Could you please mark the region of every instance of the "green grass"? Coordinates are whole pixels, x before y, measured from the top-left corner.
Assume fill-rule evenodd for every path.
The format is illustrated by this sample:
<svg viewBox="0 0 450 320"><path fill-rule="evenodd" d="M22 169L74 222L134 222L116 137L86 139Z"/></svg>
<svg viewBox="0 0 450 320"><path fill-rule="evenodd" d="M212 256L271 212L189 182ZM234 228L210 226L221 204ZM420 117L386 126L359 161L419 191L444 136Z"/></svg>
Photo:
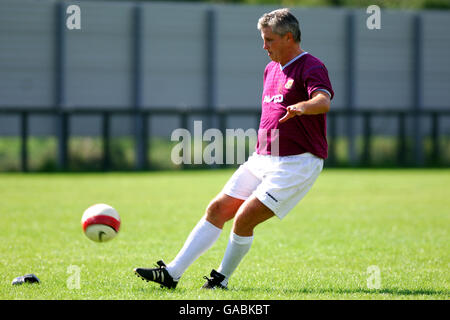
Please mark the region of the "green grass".
<svg viewBox="0 0 450 320"><path fill-rule="evenodd" d="M339 170L325 169L309 194L283 221L274 218L257 227L252 248L230 280L229 291L202 291L203 277L220 264L231 227L228 223L217 243L187 270L175 291L165 290L137 278L132 271L135 266L150 266L160 258L169 263L181 247L188 234L201 216L210 199L218 193L233 171L229 170L140 173L72 174L0 174L0 299L258 299L449 299L450 226L450 200L448 189L450 182L450 170ZM81 215L88 206L99 201L113 205L121 213L122 227L117 238L107 243L94 243L83 235L80 224ZM10 284L13 277L33 272L42 280L41 284L14 287ZM369 289L367 268L374 265L380 269L381 289ZM69 289L67 283L74 277L69 268L74 265L80 267L80 289Z"/></svg>

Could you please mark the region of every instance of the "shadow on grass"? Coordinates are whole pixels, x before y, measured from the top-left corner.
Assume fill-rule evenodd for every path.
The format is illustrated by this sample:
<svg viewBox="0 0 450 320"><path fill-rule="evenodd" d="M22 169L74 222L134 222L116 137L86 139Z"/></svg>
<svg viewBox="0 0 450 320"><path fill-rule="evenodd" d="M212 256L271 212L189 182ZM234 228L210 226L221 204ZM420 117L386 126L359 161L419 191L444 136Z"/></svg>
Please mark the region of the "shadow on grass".
<svg viewBox="0 0 450 320"><path fill-rule="evenodd" d="M450 291L444 289L440 290L428 289L414 289L392 288L378 289L354 288L350 289L340 288L301 288L297 289L287 288L281 288L255 287L251 288L247 287L239 287L231 286L227 291L219 291L229 298L235 294L241 294L258 296L262 294L269 296L278 296L281 294L285 294L286 296L303 294L308 295L323 295L327 296L331 299L338 295L348 295L367 294L375 297L378 295L386 295L411 297L414 296L425 296L448 299L450 295ZM153 298L170 299L171 294L176 294L176 299L184 295L188 295L192 293L191 289L181 287L177 287L176 290L170 290L156 285L154 286L134 288L137 293L146 295L149 294L153 296Z"/></svg>
<svg viewBox="0 0 450 320"><path fill-rule="evenodd" d="M289 294L331 294L335 295L342 294L385 294L403 296L414 296L418 295L437 296L450 296L450 291L446 290L422 289L412 289L394 288L376 289L356 288L352 289L336 288L316 288L285 289L281 288L279 289L267 288L236 288L232 290L244 292L264 293L277 292Z"/></svg>
<svg viewBox="0 0 450 320"><path fill-rule="evenodd" d="M178 295L186 294L190 291L186 288L182 288L177 287L175 290L173 289L162 288L160 285L151 283L146 287L141 287L137 286L133 288L133 291L137 293L142 294L157 296L161 296L163 298L167 298L167 295L171 296L170 295L170 294L175 293Z"/></svg>

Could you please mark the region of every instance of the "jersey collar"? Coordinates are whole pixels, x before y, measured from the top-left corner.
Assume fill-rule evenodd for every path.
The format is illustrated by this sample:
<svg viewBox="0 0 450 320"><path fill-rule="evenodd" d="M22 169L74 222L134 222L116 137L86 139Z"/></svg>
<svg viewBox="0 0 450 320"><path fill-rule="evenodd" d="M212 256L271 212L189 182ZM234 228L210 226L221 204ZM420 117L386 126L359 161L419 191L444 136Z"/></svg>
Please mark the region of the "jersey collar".
<svg viewBox="0 0 450 320"><path fill-rule="evenodd" d="M306 51L298 55L291 60L283 66L282 67L280 63L280 69L281 71L285 69L288 66L300 58L304 55L308 53L308 51L307 53Z"/></svg>

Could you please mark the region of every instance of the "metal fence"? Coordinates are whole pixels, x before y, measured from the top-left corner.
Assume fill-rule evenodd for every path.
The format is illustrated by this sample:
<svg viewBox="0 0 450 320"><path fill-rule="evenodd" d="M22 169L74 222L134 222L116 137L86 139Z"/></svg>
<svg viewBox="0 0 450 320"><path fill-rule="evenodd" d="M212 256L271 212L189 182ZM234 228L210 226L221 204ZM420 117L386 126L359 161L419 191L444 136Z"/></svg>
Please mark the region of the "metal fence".
<svg viewBox="0 0 450 320"><path fill-rule="evenodd" d="M10 135L17 128L1 114L20 116L20 167L24 172L30 169L28 142L31 135L29 122L35 115L47 115L56 119L56 131L49 127L48 134L55 136L58 142L56 163L59 170L69 170L70 157L68 143L71 131L79 130L70 121L74 115L101 115L102 169L111 169L111 118L116 115L133 116L131 129L135 146L134 168L141 170L155 168L148 155L152 148L149 123L156 116L177 115L181 127L187 129L191 116L209 117L220 130L233 126L227 123L230 118L237 115L255 117L249 122L256 128L259 120L259 107L253 106L260 98L263 68L267 61L255 23L261 14L275 8L267 6L247 6L153 2L109 1L2 0L0 7L0 135ZM383 10L381 30L368 30L366 26L367 13L364 9L306 8L293 8L294 14L300 18L302 29L302 47L325 62L336 92L328 118L329 157L326 162L327 166L358 165L373 165L375 135L386 134L396 141L394 165L407 166L450 165L448 146L449 134L450 65L447 60L450 53L449 13L434 11L405 11ZM82 14L82 27L79 31L66 29L67 7L71 4L80 5ZM374 125L379 117L393 118L397 126L381 133ZM345 141L344 151L348 160L342 162L338 155L342 147L341 141ZM160 130L166 123L158 123ZM179 108L185 104L191 108Z"/></svg>
<svg viewBox="0 0 450 320"><path fill-rule="evenodd" d="M228 110L202 109L197 108L168 110L167 108L156 108L149 110L131 110L127 108L112 109L100 108L74 108L70 110L25 108L16 107L14 108L0 108L0 114L18 115L20 119L20 169L25 172L29 170L28 164L29 160L28 140L30 136L29 131L29 117L33 115L50 115L56 117L58 130L57 140L58 144L57 161L58 169L62 171L67 170L69 161L68 144L70 138L70 117L77 115L101 115L102 158L101 165L102 170L106 171L110 169L111 157L110 151L111 139L110 121L113 115L128 115L133 117L134 129L135 160L134 169L139 170L148 170L154 168L148 157L150 146L149 123L150 117L165 115L175 115L179 118L180 128L189 128L188 118L193 116L206 117L216 120L219 129L223 134L228 127L226 122L230 116L243 115L255 117L255 128L258 127L260 112L255 112L255 108L243 108ZM349 162L348 165L365 166L371 166L373 134L371 122L377 117L393 117L397 123L397 135L392 138L396 140L396 166L421 166L425 164L422 158L419 163L416 154L422 152L414 148L423 148L423 140L419 141L420 145L412 144L413 152L408 152L407 118L411 118L413 127L418 121L428 118L432 121L429 138L431 142L431 149L427 165L450 165L441 158L440 127L440 120L450 116L450 110L434 110L430 109L415 111L410 110L398 111L392 111L392 109L376 110L332 110L327 115L327 137L329 144L329 157L324 164L330 167L342 165L337 160L335 143L338 138L337 127L337 121L340 117L346 123L358 117L362 118L363 127L362 142L362 152L356 163ZM224 147L223 160L228 156ZM228 166L224 164L219 166Z"/></svg>

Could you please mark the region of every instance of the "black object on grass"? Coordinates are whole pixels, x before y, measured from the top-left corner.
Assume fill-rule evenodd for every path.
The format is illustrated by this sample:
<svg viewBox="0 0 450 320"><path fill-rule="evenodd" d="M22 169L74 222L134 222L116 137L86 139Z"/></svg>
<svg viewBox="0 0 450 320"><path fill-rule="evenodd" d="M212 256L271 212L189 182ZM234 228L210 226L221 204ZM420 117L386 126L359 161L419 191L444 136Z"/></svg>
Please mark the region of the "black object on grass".
<svg viewBox="0 0 450 320"><path fill-rule="evenodd" d="M17 277L12 281L12 285L20 285L24 283L40 283L40 281L35 274L26 274L26 275Z"/></svg>

